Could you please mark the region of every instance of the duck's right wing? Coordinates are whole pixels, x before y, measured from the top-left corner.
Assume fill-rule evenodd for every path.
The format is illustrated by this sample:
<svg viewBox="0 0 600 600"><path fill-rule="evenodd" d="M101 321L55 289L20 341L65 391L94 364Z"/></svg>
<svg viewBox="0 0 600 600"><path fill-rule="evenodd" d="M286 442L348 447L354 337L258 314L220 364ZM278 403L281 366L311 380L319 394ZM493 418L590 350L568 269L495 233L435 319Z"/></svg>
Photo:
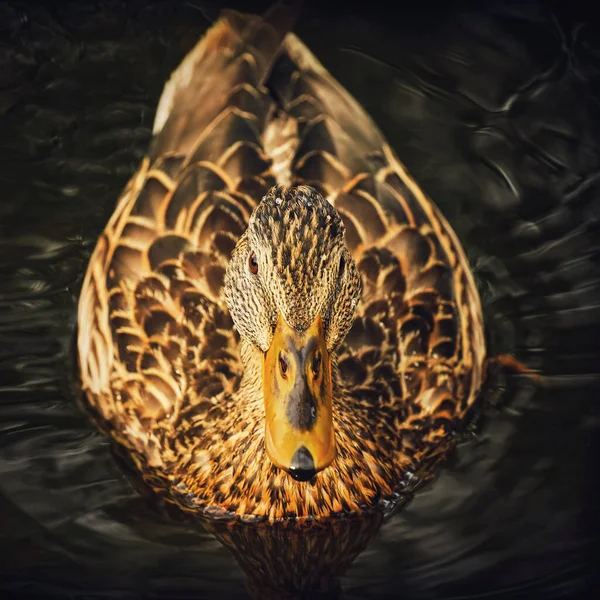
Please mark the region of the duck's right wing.
<svg viewBox="0 0 600 600"><path fill-rule="evenodd" d="M440 212L408 174L373 121L352 95L342 87L295 35L289 33L267 83L279 105L288 130L295 132L294 145L287 153L287 177L293 185L307 184L316 188L338 209L346 228L346 242L353 254L363 279L363 298L358 307L358 317L341 350L340 365L345 380L352 385L351 396L359 399L355 410L385 411L393 407L389 434L413 427L420 429L420 436L434 444L434 437L446 435L441 424L461 417L476 398L481 383L485 349L480 301L466 257L453 231Z"/></svg>

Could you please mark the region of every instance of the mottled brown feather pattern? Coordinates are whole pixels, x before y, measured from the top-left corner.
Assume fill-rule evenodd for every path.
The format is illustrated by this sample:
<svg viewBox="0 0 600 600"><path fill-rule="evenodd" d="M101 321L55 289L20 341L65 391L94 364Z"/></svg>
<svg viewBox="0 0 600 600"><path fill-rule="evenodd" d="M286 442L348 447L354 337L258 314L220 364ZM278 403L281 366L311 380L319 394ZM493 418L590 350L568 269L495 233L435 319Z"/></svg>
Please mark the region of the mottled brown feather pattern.
<svg viewBox="0 0 600 600"><path fill-rule="evenodd" d="M464 253L447 222L408 175L367 114L287 28L285 12L272 11L265 20L227 12L176 70L160 101L151 149L125 190L92 255L80 299L78 347L81 375L86 398L99 424L129 452L149 485L185 510L216 516L281 519L361 512L392 496L407 474L443 459L453 444L452 430L475 400L481 384L485 351L480 303ZM228 262L266 231L272 232L271 254L263 259L281 268L281 287L270 292L287 310L286 318L300 329L321 309L333 324L339 313L348 321L336 323L328 343L334 354L334 422L338 452L334 463L309 483L299 483L271 464L264 450L264 412L259 364L272 324L257 322L256 313L269 307L248 305L241 316L258 329L253 343L239 339L222 293ZM361 285L350 278L347 289L338 289L321 273L319 265L350 251L362 279L362 297L352 312L335 304ZM306 206L280 212L275 199L289 188L271 188L276 184L314 187L332 206L310 214ZM290 195L290 201L309 197L316 192L304 187ZM297 246L291 232L298 223L302 228ZM254 230L250 218L267 222Z"/></svg>

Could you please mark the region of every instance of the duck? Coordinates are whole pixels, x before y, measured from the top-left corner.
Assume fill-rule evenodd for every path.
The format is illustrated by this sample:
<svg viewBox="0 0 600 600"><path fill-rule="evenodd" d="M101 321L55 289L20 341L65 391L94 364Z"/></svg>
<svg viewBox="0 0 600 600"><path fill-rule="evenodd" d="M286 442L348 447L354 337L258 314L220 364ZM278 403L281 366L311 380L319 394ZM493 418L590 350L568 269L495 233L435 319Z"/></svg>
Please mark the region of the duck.
<svg viewBox="0 0 600 600"><path fill-rule="evenodd" d="M148 151L124 189L90 257L79 300L77 320L77 354L83 402L99 429L128 455L145 484L169 504L198 517L245 522L304 522L363 514L392 504L412 480L442 462L456 445L457 432L476 404L485 380L488 361L480 296L463 247L446 219L409 174L366 110L327 70L292 30L298 14L286 3L276 4L260 16L225 10L169 77L159 101Z"/></svg>

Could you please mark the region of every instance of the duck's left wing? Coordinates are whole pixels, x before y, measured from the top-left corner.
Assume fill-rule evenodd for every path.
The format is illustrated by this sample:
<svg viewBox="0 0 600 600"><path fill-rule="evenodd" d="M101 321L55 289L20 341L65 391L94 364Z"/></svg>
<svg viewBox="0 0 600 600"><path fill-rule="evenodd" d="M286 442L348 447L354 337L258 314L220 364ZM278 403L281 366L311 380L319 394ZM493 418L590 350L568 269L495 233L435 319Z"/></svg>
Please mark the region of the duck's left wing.
<svg viewBox="0 0 600 600"><path fill-rule="evenodd" d="M197 413L210 409L218 396L236 387L242 368L238 350L238 340L219 292L230 254L257 201L275 182L261 138L272 102L262 84L294 15L286 5L278 4L262 17L226 12L182 62L165 87L159 103L149 152L119 199L115 211L97 243L83 284L78 313L78 354L83 390L100 423L142 460L153 465L179 452L172 434L173 426L182 430L181 411L193 404Z"/></svg>

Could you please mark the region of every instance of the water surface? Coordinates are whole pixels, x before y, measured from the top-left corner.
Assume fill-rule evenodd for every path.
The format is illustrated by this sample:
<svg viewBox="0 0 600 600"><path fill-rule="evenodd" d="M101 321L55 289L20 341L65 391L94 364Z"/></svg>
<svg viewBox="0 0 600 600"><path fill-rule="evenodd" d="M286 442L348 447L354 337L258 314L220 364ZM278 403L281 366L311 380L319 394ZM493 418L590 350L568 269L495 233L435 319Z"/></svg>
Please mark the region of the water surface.
<svg viewBox="0 0 600 600"><path fill-rule="evenodd" d="M461 7L440 13L422 2L399 20L372 3L352 5L344 14L309 5L297 30L330 71L366 106L417 181L444 211L463 243L478 280L486 316L491 354L508 351L545 375L542 388L522 376L500 377L490 392L482 416L435 481L400 512L388 519L341 579L344 598L562 597L581 591L591 580L597 504L594 487L599 418L600 280L597 264L600 251L600 127L598 30L580 15L552 12L542 3L492 3L474 12ZM72 342L78 293L89 256L122 188L147 149L154 112L165 79L218 13L217 2L10 2L0 3L0 478L0 590L5 597L146 598L247 598L244 574L230 554L211 534L159 514L132 486L115 461L108 444L76 404L72 375ZM237 4L262 10L265 3Z"/></svg>

